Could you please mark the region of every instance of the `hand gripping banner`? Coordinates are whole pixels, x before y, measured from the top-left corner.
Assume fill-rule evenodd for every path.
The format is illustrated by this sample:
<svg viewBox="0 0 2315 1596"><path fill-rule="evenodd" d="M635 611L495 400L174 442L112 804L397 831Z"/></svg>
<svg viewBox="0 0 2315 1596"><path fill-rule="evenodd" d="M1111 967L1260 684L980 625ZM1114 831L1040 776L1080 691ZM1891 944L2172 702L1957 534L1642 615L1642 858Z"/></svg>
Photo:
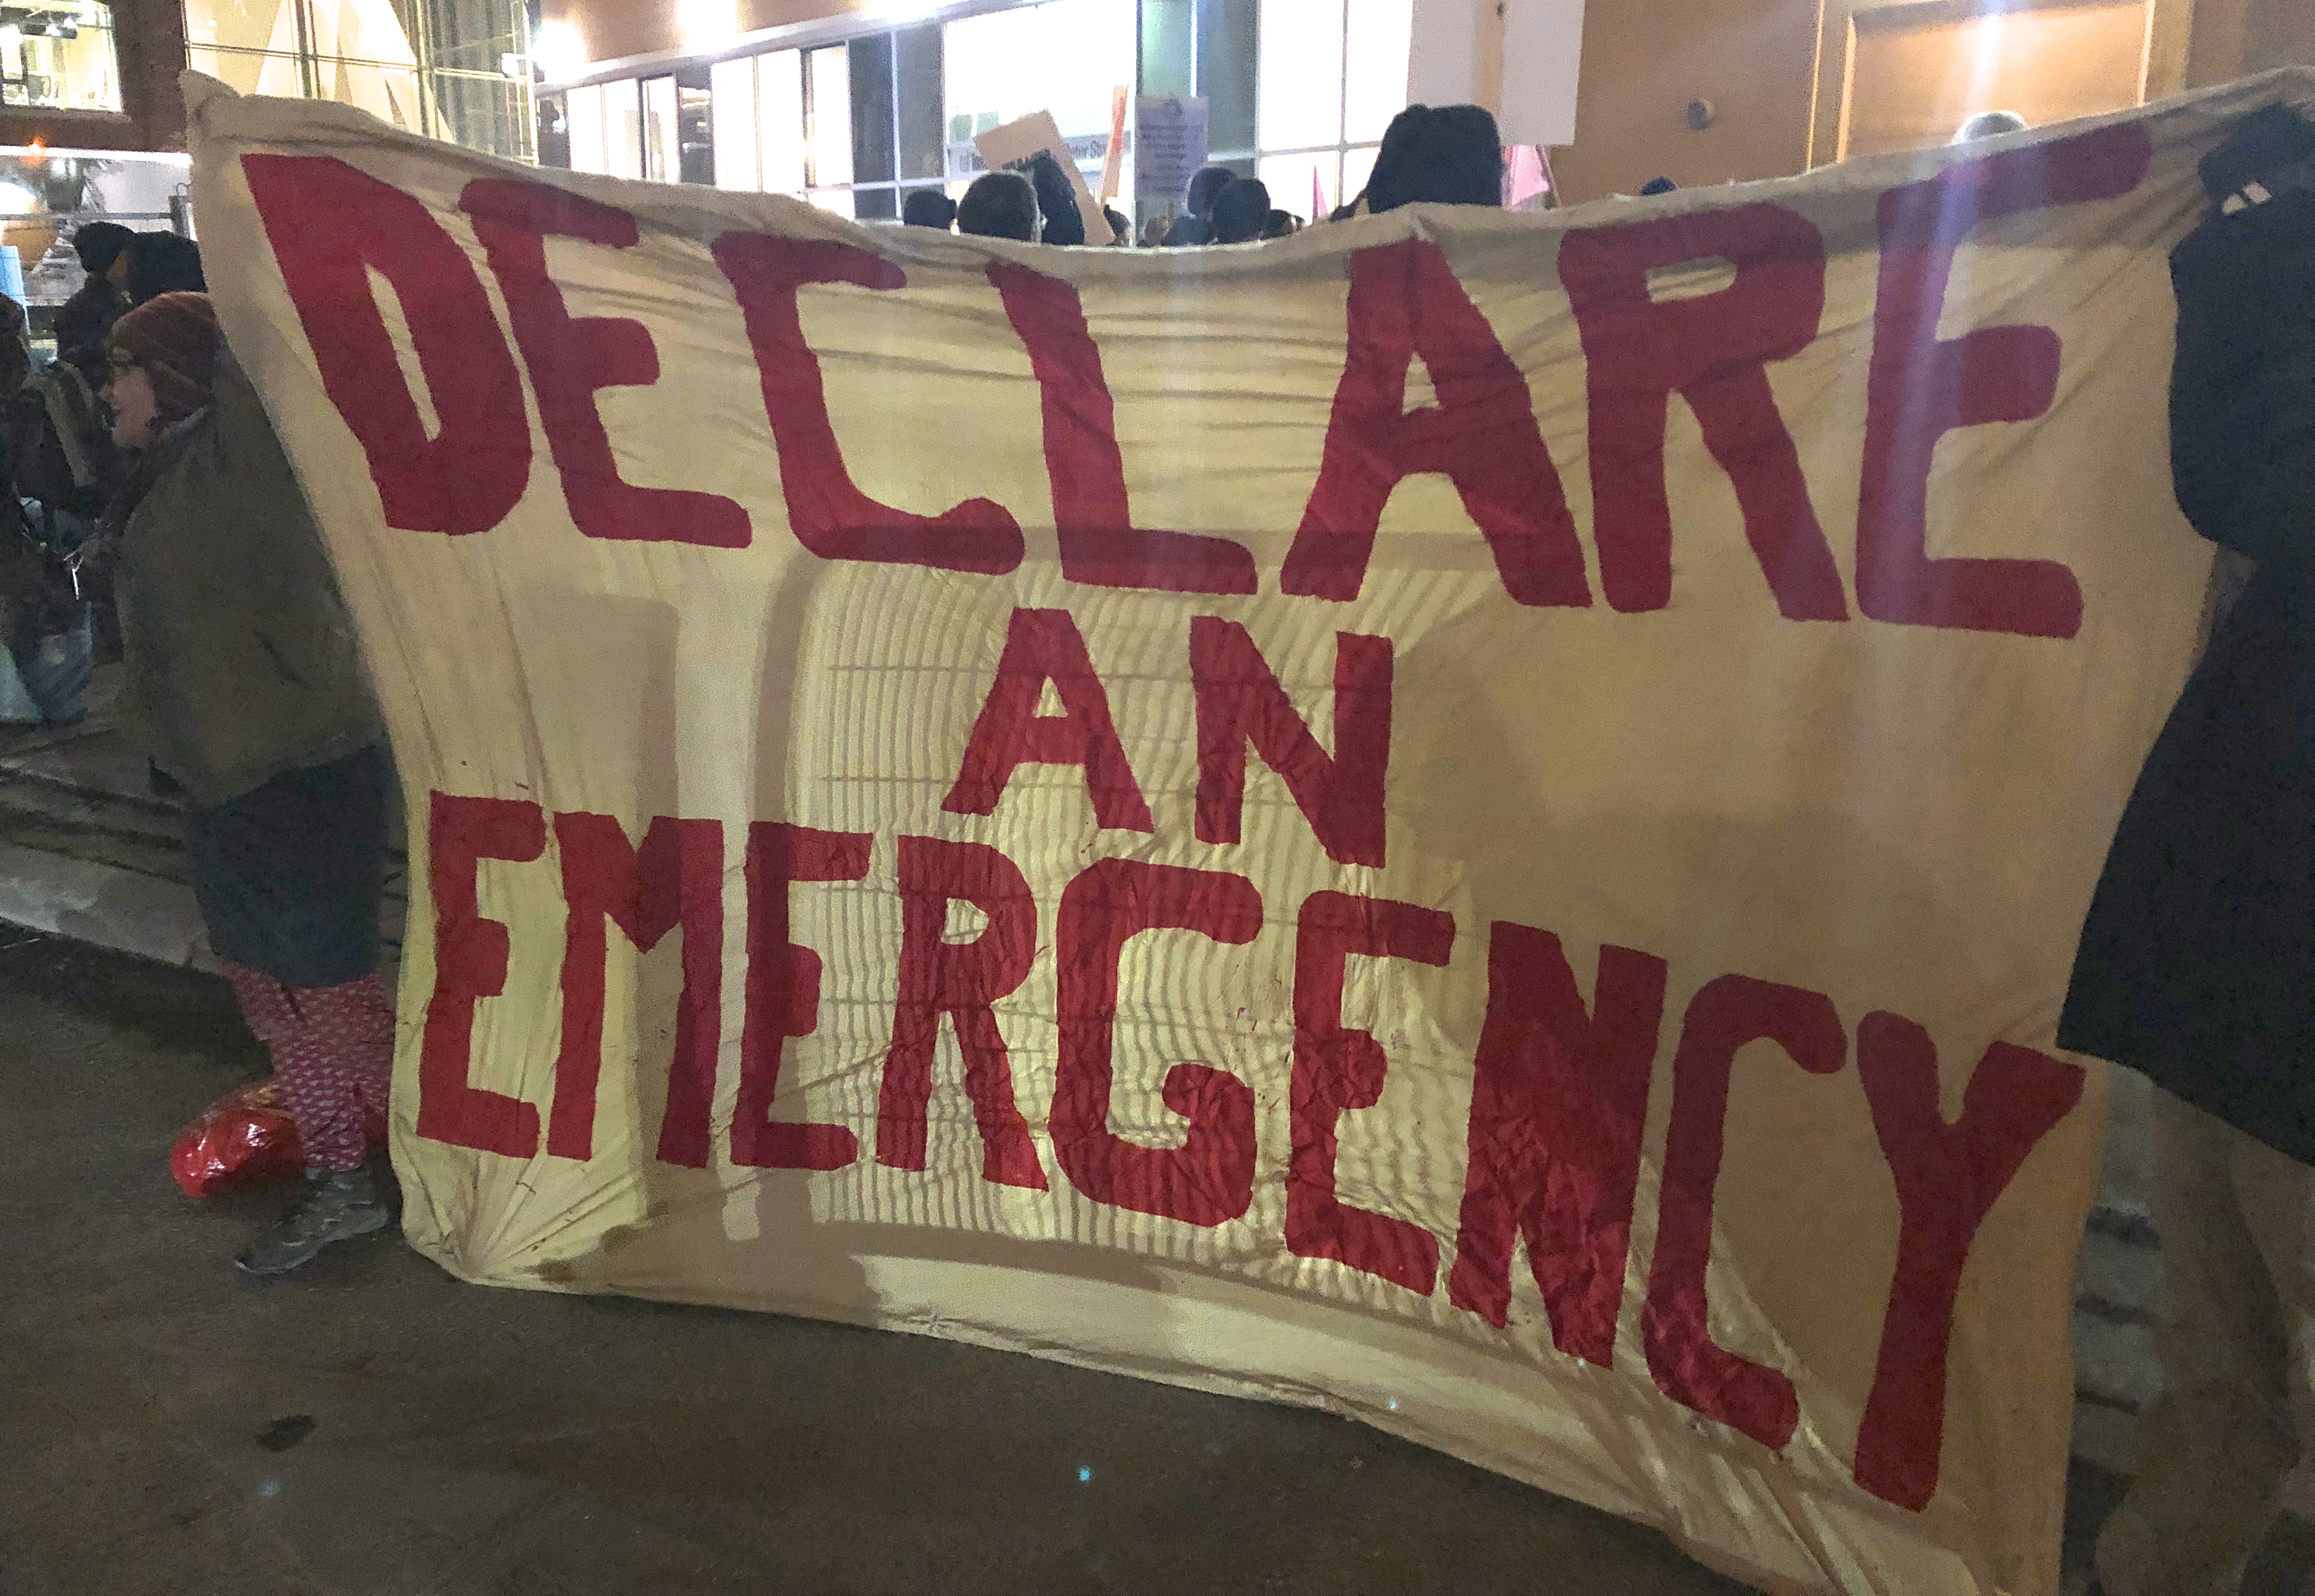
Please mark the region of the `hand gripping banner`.
<svg viewBox="0 0 2315 1596"><path fill-rule="evenodd" d="M219 310L316 509L385 709L410 811L413 882L393 1131L412 1243L466 1280L773 1309L934 1334L1213 1390L1326 1407L1666 1530L1707 1562L1774 1591L2053 1592L2071 1409L2071 1263L2098 1158L2105 1068L2053 1048L2079 927L2128 789L2190 665L2210 563L2169 484L2169 247L2204 211L2192 164L2252 106L2315 94L2299 74L1990 144L1541 217L1426 207L1231 250L1057 250L855 224L787 200L536 171L401 135L346 108L194 91L195 194Z"/></svg>

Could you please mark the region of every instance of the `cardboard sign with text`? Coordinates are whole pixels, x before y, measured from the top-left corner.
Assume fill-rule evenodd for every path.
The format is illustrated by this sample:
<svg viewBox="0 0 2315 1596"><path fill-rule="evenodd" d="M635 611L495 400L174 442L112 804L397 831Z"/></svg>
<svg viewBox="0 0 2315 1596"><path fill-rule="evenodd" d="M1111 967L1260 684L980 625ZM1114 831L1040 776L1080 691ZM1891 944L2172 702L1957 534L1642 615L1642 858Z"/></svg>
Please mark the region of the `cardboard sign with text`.
<svg viewBox="0 0 2315 1596"><path fill-rule="evenodd" d="M1099 200L1094 196L1050 112L1042 111L977 135L973 144L989 170L1023 170L1040 154L1049 155L1067 175L1085 226L1088 244L1104 244L1112 235Z"/></svg>
<svg viewBox="0 0 2315 1596"><path fill-rule="evenodd" d="M1140 95L1135 102L1134 148L1136 192L1143 203L1157 208L1180 209L1185 207L1190 180L1205 163L1208 145L1208 102L1201 97Z"/></svg>
<svg viewBox="0 0 2315 1596"><path fill-rule="evenodd" d="M544 173L403 136L333 105L237 99L194 80L195 186L220 315L313 500L381 695L411 809L412 886L394 1122L412 1244L467 1280L819 1314L1341 1412L1666 1530L1712 1564L1773 1591L2053 1592L2068 1444L2071 1261L2098 1162L2105 1074L2052 1045L2077 935L2117 815L2189 665L2211 558L2176 510L2167 474L2168 250L2202 211L2193 164L2248 108L2315 89L2302 73L1982 149L1867 162L1793 181L1530 217L1421 207L1232 252L1069 252L854 224L784 199Z"/></svg>

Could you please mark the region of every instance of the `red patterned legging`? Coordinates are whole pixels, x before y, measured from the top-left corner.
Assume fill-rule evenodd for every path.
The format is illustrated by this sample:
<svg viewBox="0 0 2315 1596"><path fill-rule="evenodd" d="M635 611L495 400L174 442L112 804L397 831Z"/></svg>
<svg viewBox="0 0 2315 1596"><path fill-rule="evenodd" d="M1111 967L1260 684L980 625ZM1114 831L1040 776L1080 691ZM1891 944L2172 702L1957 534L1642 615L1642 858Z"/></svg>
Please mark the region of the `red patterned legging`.
<svg viewBox="0 0 2315 1596"><path fill-rule="evenodd" d="M365 1113L383 1122L390 1086L395 1031L393 1010L379 974L324 989L292 989L249 966L228 962L226 969L246 1022L271 1052L307 1165L345 1173L360 1166L369 1148Z"/></svg>

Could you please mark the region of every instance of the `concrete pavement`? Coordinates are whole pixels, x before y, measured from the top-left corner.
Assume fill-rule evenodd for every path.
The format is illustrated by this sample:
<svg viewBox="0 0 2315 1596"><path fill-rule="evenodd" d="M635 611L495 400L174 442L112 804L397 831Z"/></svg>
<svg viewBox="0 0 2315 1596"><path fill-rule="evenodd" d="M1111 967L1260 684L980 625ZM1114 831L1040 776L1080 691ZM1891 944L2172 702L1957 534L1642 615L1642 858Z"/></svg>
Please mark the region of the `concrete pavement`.
<svg viewBox="0 0 2315 1596"><path fill-rule="evenodd" d="M0 1591L13 1596L172 1592L175 1596L785 1592L1527 1592L1594 1596L1733 1596L1738 1588L1695 1566L1657 1535L1334 1417L1176 1389L953 1343L767 1316L473 1289L387 1238L337 1248L302 1280L264 1288L239 1284L226 1261L270 1202L191 1203L168 1180L164 1149L191 1110L265 1067L222 981L18 933L0 943Z"/></svg>

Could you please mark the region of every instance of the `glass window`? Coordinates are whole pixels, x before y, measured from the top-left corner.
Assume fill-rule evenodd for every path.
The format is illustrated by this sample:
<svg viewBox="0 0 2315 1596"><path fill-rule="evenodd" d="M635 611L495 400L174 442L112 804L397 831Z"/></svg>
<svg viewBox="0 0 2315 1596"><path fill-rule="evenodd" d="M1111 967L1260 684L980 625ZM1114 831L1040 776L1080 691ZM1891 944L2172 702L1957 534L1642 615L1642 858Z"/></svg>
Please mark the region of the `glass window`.
<svg viewBox="0 0 2315 1596"><path fill-rule="evenodd" d="M848 50L843 46L813 49L805 58L806 79L809 88L806 108L806 137L808 148L808 180L816 188L847 186L854 181Z"/></svg>
<svg viewBox="0 0 2315 1596"><path fill-rule="evenodd" d="M680 69L675 75L677 103L676 125L681 182L711 185L714 181L714 149L712 123L712 75L708 66L695 65Z"/></svg>
<svg viewBox="0 0 2315 1596"><path fill-rule="evenodd" d="M295 13L279 0L184 0L183 10L188 46L278 51L294 54L298 48Z"/></svg>
<svg viewBox="0 0 2315 1596"><path fill-rule="evenodd" d="M435 116L430 136L517 159L534 154L542 164L550 164L546 150L537 142L539 131L535 84L522 75L421 70L421 83L430 84L430 93L422 106Z"/></svg>
<svg viewBox="0 0 2315 1596"><path fill-rule="evenodd" d="M639 180L643 176L643 116L639 81L629 77L604 84L605 173L616 177Z"/></svg>
<svg viewBox="0 0 2315 1596"><path fill-rule="evenodd" d="M678 181L679 172L678 157L678 101L675 79L670 75L643 80L643 175L647 181L668 182Z"/></svg>
<svg viewBox="0 0 2315 1596"><path fill-rule="evenodd" d="M516 158L529 158L537 149L537 121L528 7L523 0L182 0L190 64L247 93L324 98L353 104L403 128ZM0 79L13 102L14 54L29 54L33 73L45 71L31 22L11 23L23 0L11 0L0 14ZM71 0L75 17L102 13L106 57L111 55L109 13L102 0ZM77 40L64 42L67 69ZM82 21L77 33L88 39L93 25ZM12 27L19 40L13 52L6 41ZM50 27L49 47L57 46L58 29ZM35 8L60 0L31 0Z"/></svg>
<svg viewBox="0 0 2315 1596"><path fill-rule="evenodd" d="M1155 96L1191 96L1193 93L1194 52L1193 49L1194 0L1140 0L1140 93Z"/></svg>
<svg viewBox="0 0 2315 1596"><path fill-rule="evenodd" d="M187 53L189 68L215 78L243 95L260 93L304 98L305 91L298 58L295 56L215 49L189 45Z"/></svg>
<svg viewBox="0 0 2315 1596"><path fill-rule="evenodd" d="M608 172L605 133L605 95L602 84L574 87L565 93L565 114L572 170L599 173Z"/></svg>
<svg viewBox="0 0 2315 1596"><path fill-rule="evenodd" d="M1257 164L1256 174L1269 191L1273 208L1309 218L1314 215L1322 218L1339 200L1341 156L1330 148L1320 152L1263 156Z"/></svg>
<svg viewBox="0 0 2315 1596"><path fill-rule="evenodd" d="M1195 92L1209 101L1209 158L1241 171L1250 170L1250 158L1256 147L1257 68L1260 54L1259 0L1199 0L1195 22ZM1312 69L1333 74L1333 65L1313 63Z"/></svg>
<svg viewBox="0 0 2315 1596"><path fill-rule="evenodd" d="M1351 144L1379 143L1388 123L1406 103L1413 0L1348 0L1344 95L1344 140Z"/></svg>
<svg viewBox="0 0 2315 1596"><path fill-rule="evenodd" d="M1097 188L1110 130L1113 91L1135 83L1137 27L1134 8L1111 0L1048 0L1045 4L962 19L943 24L941 51L947 116L946 174L953 186L977 175L982 166L971 141L975 135L1040 110L1050 110L1089 186ZM1053 61L1068 61L1071 70L1058 75L1050 69ZM1121 171L1121 188L1131 183L1130 161Z"/></svg>
<svg viewBox="0 0 2315 1596"><path fill-rule="evenodd" d="M1306 149L1341 143L1343 84L1339 70L1344 44L1344 0L1260 0L1260 43L1258 58L1257 135L1261 150Z"/></svg>
<svg viewBox="0 0 2315 1596"><path fill-rule="evenodd" d="M898 175L904 182L938 181L945 171L942 31L938 26L927 25L902 31L894 35L894 74L897 105Z"/></svg>
<svg viewBox="0 0 2315 1596"><path fill-rule="evenodd" d="M1257 171L1272 190L1273 205L1298 214L1320 203L1337 205L1361 192L1372 169L1376 144L1405 102L1412 15L1411 0L1259 0L1261 40L1256 127L1261 155Z"/></svg>
<svg viewBox="0 0 2315 1596"><path fill-rule="evenodd" d="M852 149L852 181L859 184L892 182L895 176L895 128L891 35L879 34L852 40L847 47Z"/></svg>
<svg viewBox="0 0 2315 1596"><path fill-rule="evenodd" d="M719 188L756 191L762 184L758 118L757 61L753 57L715 63L711 69L711 81L714 182Z"/></svg>
<svg viewBox="0 0 2315 1596"><path fill-rule="evenodd" d="M977 132L1042 109L1051 110L1064 137L1107 137L1113 86L1134 82L1136 28L1133 8L1107 0L1049 0L1043 4L952 22L943 26L943 69L952 134L960 113L972 117ZM1067 61L1069 71L1056 75L1051 66L1055 61Z"/></svg>
<svg viewBox="0 0 2315 1596"><path fill-rule="evenodd" d="M337 58L318 58L314 63L319 98L360 107L401 129L424 132L434 122L422 104L420 75L413 62L408 66Z"/></svg>
<svg viewBox="0 0 2315 1596"><path fill-rule="evenodd" d="M764 55L757 60L760 146L761 187L767 191L802 195L807 187L808 151L802 57L799 51L790 50Z"/></svg>
<svg viewBox="0 0 2315 1596"><path fill-rule="evenodd" d="M111 6L99 3L37 1L29 6L12 5L0 13L0 102L9 105L117 111L121 109Z"/></svg>

